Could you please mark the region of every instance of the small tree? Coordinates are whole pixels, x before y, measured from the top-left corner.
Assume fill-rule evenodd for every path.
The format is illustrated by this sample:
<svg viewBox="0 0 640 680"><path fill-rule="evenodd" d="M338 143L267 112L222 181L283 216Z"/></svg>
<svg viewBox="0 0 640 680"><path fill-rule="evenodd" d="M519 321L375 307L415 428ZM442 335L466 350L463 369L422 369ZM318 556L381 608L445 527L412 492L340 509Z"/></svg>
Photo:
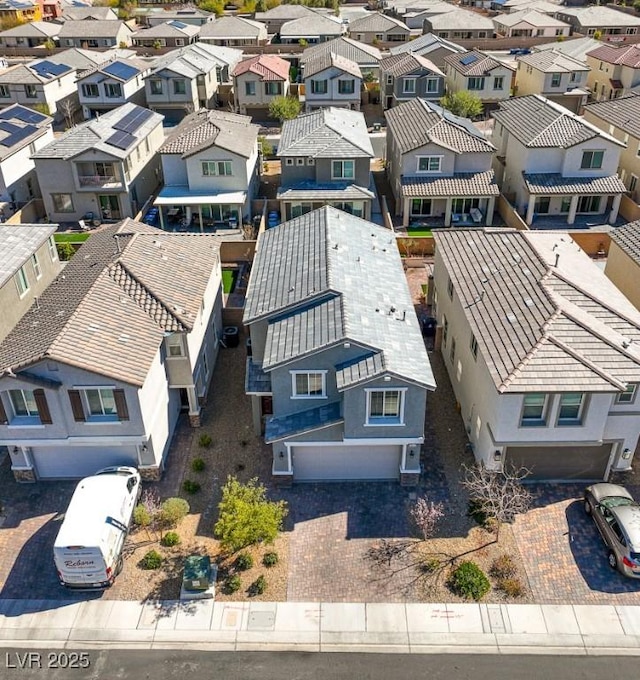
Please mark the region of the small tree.
<svg viewBox="0 0 640 680"><path fill-rule="evenodd" d="M462 484L468 492L471 500L486 516L495 520L496 524L496 542L498 541L501 524L505 522L512 522L517 515L527 512L532 502L532 493L522 485L522 480L530 474L529 470L522 468L510 468L500 472L489 471L482 462L471 467L464 466L465 476Z"/></svg>
<svg viewBox="0 0 640 680"><path fill-rule="evenodd" d="M50 51L54 49L56 45L54 41L50 38L48 38L43 44L44 48Z"/></svg>
<svg viewBox="0 0 640 680"><path fill-rule="evenodd" d="M481 115L483 111L483 106L479 97L473 93L462 89L461 91L453 93L447 93L440 101L441 105L456 115L467 118L471 118Z"/></svg>
<svg viewBox="0 0 640 680"><path fill-rule="evenodd" d="M159 519L161 526L173 528L189 513L190 507L188 502L184 499L177 497L173 497L165 500L160 506Z"/></svg>
<svg viewBox="0 0 640 680"><path fill-rule="evenodd" d="M70 260L75 253L75 249L71 243L65 241L56 244L58 255L61 261L66 261Z"/></svg>
<svg viewBox="0 0 640 680"><path fill-rule="evenodd" d="M281 123L285 120L293 119L300 113L301 107L300 101L296 97L280 96L276 96L271 102L269 106L269 116L280 121Z"/></svg>
<svg viewBox="0 0 640 680"><path fill-rule="evenodd" d="M282 523L288 511L286 501L271 501L267 499L265 487L255 478L244 484L230 475L222 489L222 499L218 506L219 518L214 527L214 533L220 540L223 549L234 552L258 542L273 543L282 527Z"/></svg>
<svg viewBox="0 0 640 680"><path fill-rule="evenodd" d="M426 497L419 497L416 501L409 505L408 512L409 518L414 527L421 535L424 541L431 538L435 532L438 524L444 515L443 503L435 503L432 501L428 501Z"/></svg>

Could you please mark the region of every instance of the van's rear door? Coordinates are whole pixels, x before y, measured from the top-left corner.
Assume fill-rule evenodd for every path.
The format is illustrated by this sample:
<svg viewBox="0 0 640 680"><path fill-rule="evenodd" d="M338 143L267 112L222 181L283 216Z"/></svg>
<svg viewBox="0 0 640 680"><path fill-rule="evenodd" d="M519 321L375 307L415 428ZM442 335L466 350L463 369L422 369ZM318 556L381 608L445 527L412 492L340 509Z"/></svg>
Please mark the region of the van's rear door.
<svg viewBox="0 0 640 680"><path fill-rule="evenodd" d="M54 553L56 566L62 581L69 586L84 587L100 586L109 580L103 556L97 547L89 547L72 546L55 548Z"/></svg>

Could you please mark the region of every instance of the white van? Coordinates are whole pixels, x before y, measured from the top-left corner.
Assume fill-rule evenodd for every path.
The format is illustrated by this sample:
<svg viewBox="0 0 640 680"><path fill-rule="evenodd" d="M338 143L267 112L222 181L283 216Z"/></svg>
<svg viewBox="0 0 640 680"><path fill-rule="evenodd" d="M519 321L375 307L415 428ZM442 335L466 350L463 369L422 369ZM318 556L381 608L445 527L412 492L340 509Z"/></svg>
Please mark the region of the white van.
<svg viewBox="0 0 640 680"><path fill-rule="evenodd" d="M122 551L134 510L141 493L140 475L136 469L131 467L112 467L101 470L94 475L81 480L75 490L54 544L54 560L61 584L70 588L97 589L110 587L122 567Z"/></svg>

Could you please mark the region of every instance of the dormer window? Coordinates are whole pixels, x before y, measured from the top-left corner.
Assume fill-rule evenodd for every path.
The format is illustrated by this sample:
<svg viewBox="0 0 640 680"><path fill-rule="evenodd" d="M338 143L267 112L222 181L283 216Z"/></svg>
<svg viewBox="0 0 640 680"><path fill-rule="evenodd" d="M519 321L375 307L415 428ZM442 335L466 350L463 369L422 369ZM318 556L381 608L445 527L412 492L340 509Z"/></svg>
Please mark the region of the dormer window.
<svg viewBox="0 0 640 680"><path fill-rule="evenodd" d="M430 173L441 172L442 156L422 156L418 158L417 172L422 173Z"/></svg>

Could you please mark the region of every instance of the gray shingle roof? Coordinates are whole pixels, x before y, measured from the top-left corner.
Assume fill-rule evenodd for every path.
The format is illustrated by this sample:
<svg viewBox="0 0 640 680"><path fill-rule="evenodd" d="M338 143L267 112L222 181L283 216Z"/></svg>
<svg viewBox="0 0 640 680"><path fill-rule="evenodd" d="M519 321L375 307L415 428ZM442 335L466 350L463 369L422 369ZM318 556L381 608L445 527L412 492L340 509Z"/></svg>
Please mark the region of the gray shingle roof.
<svg viewBox="0 0 640 680"><path fill-rule="evenodd" d="M444 77L443 72L432 62L428 59L418 54L410 53L403 53L389 56L383 59L380 64L381 71L386 74L390 74L396 77L402 76L413 72L425 70L435 75Z"/></svg>
<svg viewBox="0 0 640 680"><path fill-rule="evenodd" d="M590 67L584 62L554 50L546 50L539 52L532 52L531 54L520 57L518 61L531 66L536 69L543 72L568 73L583 71L591 71Z"/></svg>
<svg viewBox="0 0 640 680"><path fill-rule="evenodd" d="M344 157L373 157L374 154L363 113L335 107L326 107L284 122L277 156L300 156L321 158Z"/></svg>
<svg viewBox="0 0 640 680"><path fill-rule="evenodd" d="M598 40L588 37L573 39L568 39L562 42L553 42L537 45L531 48L535 52L553 50L585 62L587 53L601 44Z"/></svg>
<svg viewBox="0 0 640 680"><path fill-rule="evenodd" d="M296 435L341 423L344 419L340 412L341 402L336 401L311 409L282 416L273 416L267 419L265 426L265 443L271 443Z"/></svg>
<svg viewBox="0 0 640 680"><path fill-rule="evenodd" d="M456 9L458 10L430 16L426 20L430 24L432 29L437 31L444 30L464 29L467 30L486 30L492 32L494 28L492 20L476 12L463 9Z"/></svg>
<svg viewBox="0 0 640 680"><path fill-rule="evenodd" d="M633 27L640 27L640 18L609 7L592 5L588 7L558 7L559 14L573 17L579 26L584 27L592 27L597 29L601 28L626 26Z"/></svg>
<svg viewBox="0 0 640 680"><path fill-rule="evenodd" d="M386 369L384 361L384 354L377 352L366 356L362 359L346 363L336 369L336 381L338 390L342 390L359 383L383 375Z"/></svg>
<svg viewBox="0 0 640 680"><path fill-rule="evenodd" d="M166 70L192 79L201 74L206 74L214 70L218 66L225 65L232 67L242 59L243 51L236 49L222 46L210 45L202 42L198 42L176 50L172 50L154 61L152 74L158 74Z"/></svg>
<svg viewBox="0 0 640 680"><path fill-rule="evenodd" d="M278 200L322 200L327 201L338 200L371 200L375 198L375 194L368 189L346 182L336 182L318 183L314 181L308 180L291 185L279 187L277 194Z"/></svg>
<svg viewBox="0 0 640 680"><path fill-rule="evenodd" d="M187 24L174 20L170 20L149 28L138 30L132 35L132 39L175 38L191 37L200 33L200 27L191 24Z"/></svg>
<svg viewBox="0 0 640 680"><path fill-rule="evenodd" d="M349 25L349 33L360 33L371 32L375 33L396 32L398 31L408 33L409 29L402 21L375 11L374 13L364 16L353 21Z"/></svg>
<svg viewBox="0 0 640 680"><path fill-rule="evenodd" d="M586 106L585 110L601 119L607 124L611 124L623 131L636 138L640 138L640 94L632 93L626 96L606 101L593 103Z"/></svg>
<svg viewBox="0 0 640 680"><path fill-rule="evenodd" d="M33 21L15 26L0 33L0 37L29 37L44 38L57 36L61 28L60 24L49 21Z"/></svg>
<svg viewBox="0 0 640 680"><path fill-rule="evenodd" d="M479 346L479 351L499 392L538 392L563 391L613 392L622 390L627 382L640 380L640 346L634 343L629 346L628 340L640 341L640 314L567 234L508 230L457 229L434 231L438 253L452 281L457 296Z"/></svg>
<svg viewBox="0 0 640 680"><path fill-rule="evenodd" d="M56 230L56 225L34 225L26 224L14 225L0 224L0 289L4 286L7 282L20 268L42 245Z"/></svg>
<svg viewBox="0 0 640 680"><path fill-rule="evenodd" d="M418 98L385 111L388 127L396 142L401 153L405 153L421 147L429 143L435 143L459 153L484 153L493 151L494 147L470 121L454 115L431 102Z"/></svg>
<svg viewBox="0 0 640 680"><path fill-rule="evenodd" d="M64 8L62 18L65 21L101 20L106 20L117 21L117 15L111 7L97 7L89 6L79 7L72 7Z"/></svg>
<svg viewBox="0 0 640 680"><path fill-rule="evenodd" d="M640 264L640 220L627 224L610 232L611 239L616 242L620 248L624 250L630 257Z"/></svg>
<svg viewBox="0 0 640 680"><path fill-rule="evenodd" d="M459 53L448 55L444 61L457 71L466 76L480 76L485 75L497 68L505 68L505 64L494 59L477 50L473 50L466 53ZM469 61L472 55L476 57L473 61Z"/></svg>
<svg viewBox="0 0 640 680"><path fill-rule="evenodd" d="M452 52L465 53L466 49L449 41L439 37L431 33L427 33L412 40L393 47L390 50L391 55L395 55L412 52L418 54L424 55L436 50L443 48Z"/></svg>
<svg viewBox="0 0 640 680"><path fill-rule="evenodd" d="M304 340L294 340L292 345L285 344L287 357L293 358L324 342L347 340L363 348L363 355L369 356L372 351L383 354L386 372L433 390L435 384L394 237L388 230L334 208L326 206L264 232L259 238L259 245L248 288L244 317L244 324L270 318L279 323L286 317L307 314L306 319L294 322L298 328L305 330ZM340 298L342 309L342 339L335 309L330 332L309 320L310 307L321 309L328 316L329 309L320 306L336 296ZM279 339L284 330L280 325Z"/></svg>
<svg viewBox="0 0 640 680"><path fill-rule="evenodd" d="M252 357L247 357L245 379L245 393L250 394L272 394L271 378L270 374L262 370L260 365L253 361Z"/></svg>
<svg viewBox="0 0 640 680"><path fill-rule="evenodd" d="M64 64L78 71L84 71L92 68L96 65L108 61L112 56L112 52L101 52L79 48L71 48L51 55L46 58L53 63Z"/></svg>
<svg viewBox="0 0 640 680"><path fill-rule="evenodd" d="M313 9L303 5L281 4L264 12L256 12L255 16L257 21L284 19L290 19L299 18L305 16L313 16L316 14Z"/></svg>
<svg viewBox="0 0 640 680"><path fill-rule="evenodd" d="M339 38L306 48L299 59L302 65L319 54L332 52L357 63L362 67L377 67L381 59L381 53L377 48L345 37L339 37Z"/></svg>
<svg viewBox="0 0 640 680"><path fill-rule="evenodd" d="M17 371L46 358L59 361L135 385L142 385L166 332L187 331L191 329L200 310L203 296L213 268L218 264L219 248L216 237L199 234L170 234L128 219L93 234L66 266L63 273L47 289L40 298L38 306L33 306L0 345L0 371L10 369Z"/></svg>
<svg viewBox="0 0 640 680"><path fill-rule="evenodd" d="M307 16L285 22L282 26L279 34L282 39L293 39L301 37L303 38L313 36L340 36L343 32L343 27L340 22L329 17L318 14L314 16Z"/></svg>
<svg viewBox="0 0 640 680"><path fill-rule="evenodd" d="M318 54L314 57L306 61L304 67L304 77L310 77L327 69L333 67L338 69L357 78L362 78L362 73L358 64L346 58L331 52L324 52Z"/></svg>
<svg viewBox="0 0 640 680"><path fill-rule="evenodd" d="M66 21L63 25L58 35L60 39L71 38L115 38L123 29L131 34L132 30L123 21L101 20L82 20L80 21Z"/></svg>
<svg viewBox="0 0 640 680"><path fill-rule="evenodd" d="M206 149L214 146L231 151L246 158L250 157L255 150L259 127L251 124L251 117L224 111L202 109L188 115L173 131L160 149L160 154L179 154L186 158Z"/></svg>
<svg viewBox="0 0 640 680"><path fill-rule="evenodd" d="M568 148L588 140L602 137L621 145L621 143L563 107L550 101L540 95L526 95L528 96L515 97L500 103L500 108L490 114L498 121L517 139L528 148Z"/></svg>
<svg viewBox="0 0 640 680"><path fill-rule="evenodd" d="M523 173L525 183L530 194L543 195L599 194L622 193L626 191L626 187L617 175L605 177L565 177L558 173L549 173L529 174Z"/></svg>
<svg viewBox="0 0 640 680"><path fill-rule="evenodd" d="M214 21L204 24L200 30L200 38L205 40L209 38L255 38L266 37L267 30L265 25L259 22L244 18L235 16L224 16Z"/></svg>
<svg viewBox="0 0 640 680"><path fill-rule="evenodd" d="M515 12L511 12L507 14L503 14L493 17L493 20L496 25L511 27L518 23L523 22L535 27L566 27L567 24L548 15L532 9L524 9Z"/></svg>
<svg viewBox="0 0 640 680"><path fill-rule="evenodd" d="M449 177L423 177L415 176L402 178L402 195L408 197L437 197L460 196L470 197L485 196L498 196L500 191L492 169L486 172L470 173L457 173Z"/></svg>

